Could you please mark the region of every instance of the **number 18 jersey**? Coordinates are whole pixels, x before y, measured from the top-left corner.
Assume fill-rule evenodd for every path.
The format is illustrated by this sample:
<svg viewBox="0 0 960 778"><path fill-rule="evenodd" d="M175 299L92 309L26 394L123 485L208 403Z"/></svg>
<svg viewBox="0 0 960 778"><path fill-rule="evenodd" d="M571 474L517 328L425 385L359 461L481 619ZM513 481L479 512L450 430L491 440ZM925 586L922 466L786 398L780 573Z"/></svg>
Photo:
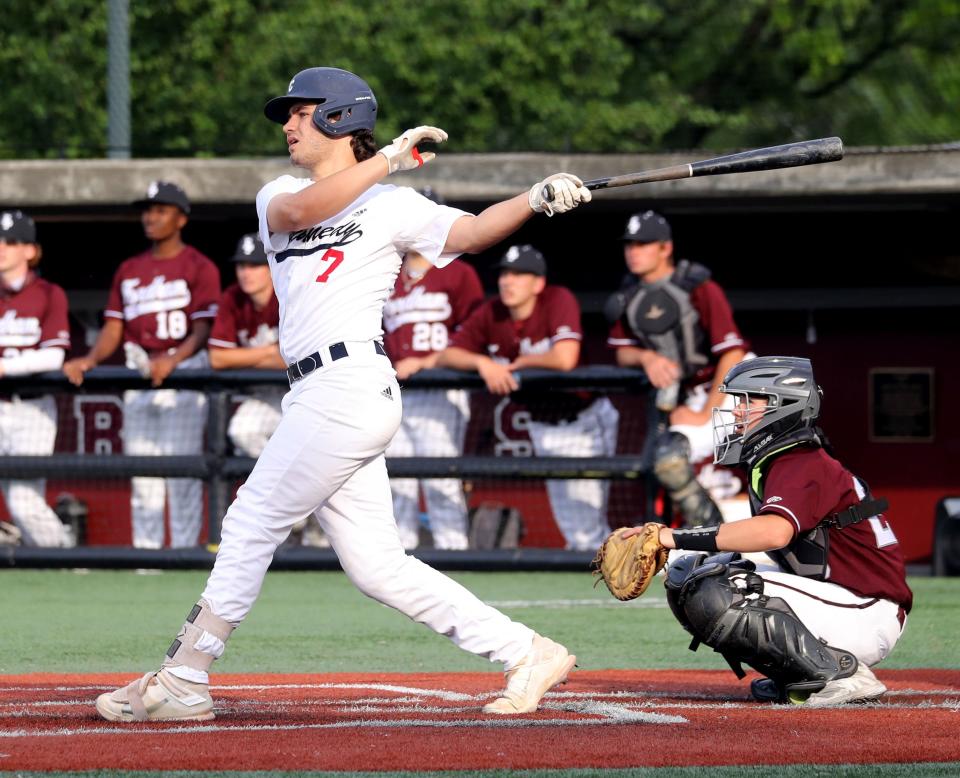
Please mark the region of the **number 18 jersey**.
<svg viewBox="0 0 960 778"><path fill-rule="evenodd" d="M124 341L136 343L153 356L177 347L191 333L193 321L203 319L214 320L220 295L220 277L218 268L211 260L191 246L185 246L179 254L167 259L156 259L149 250L124 261L115 273L104 315L124 322Z"/></svg>

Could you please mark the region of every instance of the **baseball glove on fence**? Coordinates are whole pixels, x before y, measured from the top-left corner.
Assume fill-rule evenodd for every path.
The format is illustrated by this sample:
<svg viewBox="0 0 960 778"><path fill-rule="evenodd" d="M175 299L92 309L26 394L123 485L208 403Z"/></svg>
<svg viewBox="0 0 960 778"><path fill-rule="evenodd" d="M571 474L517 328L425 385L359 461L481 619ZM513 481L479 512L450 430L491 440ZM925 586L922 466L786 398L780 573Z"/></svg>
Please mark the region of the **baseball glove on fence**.
<svg viewBox="0 0 960 778"><path fill-rule="evenodd" d="M620 600L631 600L643 594L654 577L666 563L669 551L659 540L659 531L662 525L657 523L648 523L643 526L641 533L625 539L623 535L629 528L621 528L610 534L598 550L593 562L595 576L601 576L612 595Z"/></svg>

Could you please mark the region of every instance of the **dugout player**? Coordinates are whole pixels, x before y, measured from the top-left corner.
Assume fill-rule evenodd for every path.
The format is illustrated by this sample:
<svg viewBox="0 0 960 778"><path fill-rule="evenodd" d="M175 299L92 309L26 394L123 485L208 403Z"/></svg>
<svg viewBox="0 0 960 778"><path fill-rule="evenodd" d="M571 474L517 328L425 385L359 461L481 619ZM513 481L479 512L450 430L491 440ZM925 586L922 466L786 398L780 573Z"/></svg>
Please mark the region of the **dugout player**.
<svg viewBox="0 0 960 778"><path fill-rule="evenodd" d="M752 518L716 526L683 530L659 529L662 544L688 553L672 552L667 579L668 600L675 615L695 638L724 655L733 667L742 661L769 677L750 684L755 699L799 702L811 707L825 707L877 698L887 690L869 669L891 653L901 634L913 602L898 541L884 514L887 501L873 497L866 484L833 457L822 431L815 424L820 412L821 394L808 359L789 357L759 357L735 365L724 378L720 389L735 402L730 410L715 410L716 463L741 466L747 471ZM771 563L755 566L735 554L717 552L767 552Z"/></svg>
<svg viewBox="0 0 960 778"><path fill-rule="evenodd" d="M235 266L236 282L228 287L221 296L208 342L210 365L215 369L265 369L282 370L286 367L279 349L279 306L273 287L267 257L262 242L256 232L241 237L231 258ZM245 398L234 413L227 429L229 439L242 455L258 458L279 422L281 414L280 405L284 392L282 387L260 387L254 395Z"/></svg>
<svg viewBox="0 0 960 778"><path fill-rule="evenodd" d="M507 396L520 388L512 372L528 367L570 371L578 365L582 335L579 303L567 288L546 283L547 265L542 253L530 245L511 246L499 262L498 297L485 302L454 335L451 346L439 356L440 366L479 372L491 393ZM535 453L539 456L597 457L615 454L619 415L609 399L565 393L554 397L549 408L532 405L529 432ZM597 479L548 479L546 485L552 511L569 550L595 550L610 531L606 516L609 482Z"/></svg>
<svg viewBox="0 0 960 778"><path fill-rule="evenodd" d="M711 526L723 521L717 505L695 476L694 465L709 460L712 450L711 409L721 403L719 383L728 370L746 356L746 344L734 321L730 305L721 287L710 279L710 271L702 265L684 260L674 265L672 231L665 217L650 210L631 216L622 237L628 273L619 291L608 300L606 312L613 324L607 344L615 349L619 366L642 368L657 392L657 406L668 415L669 429L656 440L653 471L687 526ZM739 483L734 483L731 495L739 491Z"/></svg>
<svg viewBox="0 0 960 778"><path fill-rule="evenodd" d="M67 298L62 288L39 277L34 270L40 261L42 253L33 220L19 209L0 212L0 376L20 376L59 370L70 345ZM0 394L0 452L4 455L48 455L53 454L57 430L57 410L54 396L41 393L19 392ZM61 547L75 545L62 522L46 502L46 480L2 480L0 484L11 520L19 530L20 540L28 546Z"/></svg>
<svg viewBox="0 0 960 778"><path fill-rule="evenodd" d="M479 252L509 236L536 212L563 213L592 198L578 177L554 174L517 197L493 205L476 216L432 202L410 188L379 183L391 173L418 168L436 155L418 150L417 143L445 141L446 132L423 126L408 130L378 152L372 135L378 105L369 86L352 72L323 67L303 70L291 79L286 94L267 102L265 115L282 126L292 163L308 171L310 178L281 177L263 186L256 199L261 233L281 310L280 344L292 387L283 400L283 418L227 513L216 561L205 589L167 653L162 668L97 699L97 711L108 720L209 719L214 717L207 672L234 628L243 621L255 601L275 551L297 521L315 514L349 578L367 595L446 636L463 649L506 665L507 691L483 710L494 715L535 711L546 691L564 680L576 660L566 649L481 602L463 587L404 552L395 520L384 452L400 424L401 398L394 370L381 343L383 307L407 252L416 251L441 268L462 253ZM545 184L553 185L554 199L542 199Z"/></svg>
<svg viewBox="0 0 960 778"><path fill-rule="evenodd" d="M417 252L406 253L392 294L384 306L384 344L400 382L423 369L435 367L440 352L447 346L454 331L483 301L483 289L476 271L467 262L455 262L441 269L434 269L429 259ZM457 457L461 455L469 416L469 395L464 389L405 389L403 395L403 414L399 428L386 452L388 457L430 456ZM422 484L434 547L444 549L467 549L467 508L461 483L458 479L424 479ZM419 482L415 479L392 479L393 507L404 549L414 549L419 544ZM436 202L441 202L431 189L421 192Z"/></svg>
<svg viewBox="0 0 960 778"><path fill-rule="evenodd" d="M191 206L185 192L173 182L155 181L150 184L144 198L132 203L141 209L141 223L151 248L122 262L115 274L104 315L104 325L88 355L65 362L63 369L71 383L81 386L85 372L109 357L123 343L127 367L138 370L158 388L175 369L209 367L206 346L220 293L219 270L210 259L182 240L182 231L188 221ZM157 389L124 392L124 452L129 455L201 455L207 411L205 394L196 391ZM164 546L164 500L169 497L170 547L196 546L202 521L202 482L197 479L136 477L132 479L131 502L134 547L155 549Z"/></svg>

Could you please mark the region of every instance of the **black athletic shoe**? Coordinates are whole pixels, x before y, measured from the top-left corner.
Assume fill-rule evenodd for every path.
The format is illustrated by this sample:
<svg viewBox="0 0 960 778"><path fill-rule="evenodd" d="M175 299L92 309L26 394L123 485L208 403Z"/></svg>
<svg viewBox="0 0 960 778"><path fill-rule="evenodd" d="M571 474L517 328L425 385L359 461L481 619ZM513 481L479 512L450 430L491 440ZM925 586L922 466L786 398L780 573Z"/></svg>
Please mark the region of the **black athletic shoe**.
<svg viewBox="0 0 960 778"><path fill-rule="evenodd" d="M787 700L785 690L776 683L773 679L767 678L761 678L751 681L750 688L751 694L754 699L759 702L774 703L785 703Z"/></svg>

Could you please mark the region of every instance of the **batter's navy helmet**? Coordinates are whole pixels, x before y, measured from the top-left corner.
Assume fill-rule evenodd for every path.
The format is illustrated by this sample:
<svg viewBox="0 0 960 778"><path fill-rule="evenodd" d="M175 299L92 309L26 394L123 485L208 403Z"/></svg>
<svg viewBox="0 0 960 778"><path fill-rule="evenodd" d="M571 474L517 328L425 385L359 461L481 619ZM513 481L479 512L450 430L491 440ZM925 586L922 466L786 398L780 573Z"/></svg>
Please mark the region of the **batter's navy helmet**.
<svg viewBox="0 0 960 778"><path fill-rule="evenodd" d="M367 83L351 72L337 68L315 67L298 72L290 81L286 95L271 99L264 108L264 115L272 121L283 124L288 120L290 107L297 103L318 103L313 115L313 122L320 131L330 136L340 137L362 129L372 131L376 120L377 104L373 92Z"/></svg>

